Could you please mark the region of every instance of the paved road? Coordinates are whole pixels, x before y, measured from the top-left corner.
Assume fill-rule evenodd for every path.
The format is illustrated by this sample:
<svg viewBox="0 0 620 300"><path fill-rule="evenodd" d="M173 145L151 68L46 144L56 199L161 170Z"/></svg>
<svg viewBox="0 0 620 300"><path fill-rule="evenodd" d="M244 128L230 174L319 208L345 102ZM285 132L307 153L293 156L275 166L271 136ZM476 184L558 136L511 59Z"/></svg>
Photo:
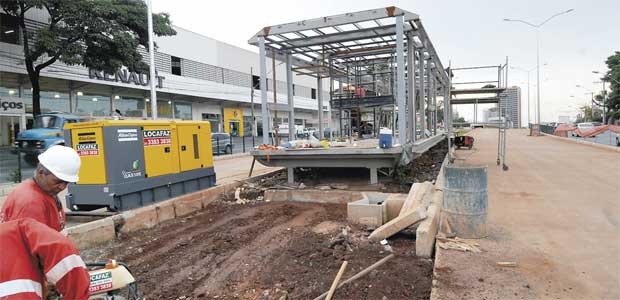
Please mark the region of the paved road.
<svg viewBox="0 0 620 300"><path fill-rule="evenodd" d="M616 134L610 131L608 131L594 137L592 138L587 138L575 137L569 136L569 138L573 139L586 141L598 143L607 145L616 146Z"/></svg>
<svg viewBox="0 0 620 300"><path fill-rule="evenodd" d="M508 141L508 163L510 170L505 172L495 165L497 146L497 132L493 130L478 129L470 133L476 138L474 150L470 151L458 151L458 155L467 159L461 163L488 165L488 188L489 198L488 219L489 237L479 241L486 253L474 254L442 250L438 252L436 266L440 267L438 282L439 299L620 299L620 153L546 137L528 137L525 130L509 130ZM518 266L514 268L501 268L496 266L497 261L516 261Z"/></svg>

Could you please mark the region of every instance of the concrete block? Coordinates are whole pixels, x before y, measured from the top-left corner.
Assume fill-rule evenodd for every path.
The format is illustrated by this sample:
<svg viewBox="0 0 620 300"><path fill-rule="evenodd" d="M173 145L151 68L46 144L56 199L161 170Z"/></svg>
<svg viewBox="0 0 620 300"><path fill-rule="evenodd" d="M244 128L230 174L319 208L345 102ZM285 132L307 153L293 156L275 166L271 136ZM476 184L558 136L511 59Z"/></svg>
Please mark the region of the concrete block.
<svg viewBox="0 0 620 300"><path fill-rule="evenodd" d="M426 218L426 210L421 208L409 211L403 215L399 215L398 217L390 221L373 231L369 237L369 240L377 242L387 238L406 228L419 222Z"/></svg>
<svg viewBox="0 0 620 300"><path fill-rule="evenodd" d="M120 215L122 220L122 225L120 231L124 233L127 233L147 228L151 228L158 224L158 219L157 212L154 205L144 207L124 212Z"/></svg>
<svg viewBox="0 0 620 300"><path fill-rule="evenodd" d="M116 239L114 222L112 217L108 217L106 218L74 226L66 229L67 235L76 245L80 249L84 249Z"/></svg>
<svg viewBox="0 0 620 300"><path fill-rule="evenodd" d="M347 219L351 222L367 226L370 229L374 229L384 224L387 220L387 208L385 200L377 197L366 197L363 199L347 203Z"/></svg>
<svg viewBox="0 0 620 300"><path fill-rule="evenodd" d="M361 192L356 192L336 190L320 191L322 190L291 190L290 196L290 201L310 202L321 203L346 203L362 199L364 197Z"/></svg>
<svg viewBox="0 0 620 300"><path fill-rule="evenodd" d="M385 201L386 202L387 216L386 222L398 217L399 214L404 203L406 198L406 194L393 194L389 196L388 196Z"/></svg>
<svg viewBox="0 0 620 300"><path fill-rule="evenodd" d="M291 197L289 191L290 190L275 190L271 189L273 190L266 190L265 192L264 199L270 201L288 201Z"/></svg>
<svg viewBox="0 0 620 300"><path fill-rule="evenodd" d="M155 205L155 209L157 217L157 222L158 224L175 218L176 216L174 202L174 200L166 200Z"/></svg>
<svg viewBox="0 0 620 300"><path fill-rule="evenodd" d="M449 161L448 154L446 154L446 156L443 162L434 185L434 190L437 191L442 191L444 187L444 170Z"/></svg>
<svg viewBox="0 0 620 300"><path fill-rule="evenodd" d="M203 192L201 191L188 194L177 197L174 200L174 205L175 213L176 217L184 216L199 211L203 209L203 203L202 198Z"/></svg>
<svg viewBox="0 0 620 300"><path fill-rule="evenodd" d="M429 258L432 256L435 244L435 239L438 231L441 208L437 203L431 203L428 208L427 213L427 218L420 223L416 231L416 255L422 257Z"/></svg>
<svg viewBox="0 0 620 300"><path fill-rule="evenodd" d="M205 208L214 201L220 199L224 194L228 193L232 193L238 187L242 185L241 181L233 183L222 185L217 186L201 191L202 195L202 204L203 208Z"/></svg>

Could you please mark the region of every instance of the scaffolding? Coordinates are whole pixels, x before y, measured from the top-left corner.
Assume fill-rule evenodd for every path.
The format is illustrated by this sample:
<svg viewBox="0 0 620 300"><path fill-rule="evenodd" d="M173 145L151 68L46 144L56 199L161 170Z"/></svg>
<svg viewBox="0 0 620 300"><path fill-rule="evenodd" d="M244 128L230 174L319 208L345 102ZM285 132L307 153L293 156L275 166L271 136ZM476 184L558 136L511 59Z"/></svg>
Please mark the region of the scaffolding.
<svg viewBox="0 0 620 300"><path fill-rule="evenodd" d="M498 126L498 137L497 166L501 164L504 171L508 170L508 166L506 162L506 151L507 129L511 120L506 107L502 107L502 103L506 103L506 101L501 101L502 97L507 97L503 92L507 89L508 69L508 56L505 63L498 65L450 68L450 78L454 78L454 70L458 73L464 73L468 71L479 70L490 70L498 75L491 80L466 81L460 82L452 82L452 85L456 87L450 91L450 105L457 105L474 104L474 115L472 127L479 126ZM496 104L496 108L498 113L498 122L478 122L477 117L479 104ZM450 148L450 156L453 150ZM449 130L451 130L452 125L451 123ZM453 161L453 156L449 158Z"/></svg>

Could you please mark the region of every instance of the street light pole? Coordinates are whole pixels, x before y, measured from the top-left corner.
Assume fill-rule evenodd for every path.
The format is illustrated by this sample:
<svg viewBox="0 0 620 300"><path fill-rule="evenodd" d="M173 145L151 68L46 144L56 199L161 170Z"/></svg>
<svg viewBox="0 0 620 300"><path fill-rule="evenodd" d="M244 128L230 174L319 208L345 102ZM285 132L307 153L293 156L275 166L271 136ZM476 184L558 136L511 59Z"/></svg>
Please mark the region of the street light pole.
<svg viewBox="0 0 620 300"><path fill-rule="evenodd" d="M540 68L539 64L540 60L540 45L539 47L540 41L540 31L538 27L536 30L536 35L537 43L536 50L537 59L536 63L537 81L537 111L536 124L541 124L540 121Z"/></svg>
<svg viewBox="0 0 620 300"><path fill-rule="evenodd" d="M544 21L538 24L533 24L529 22L523 20L515 19L509 19L505 18L502 20L509 22L519 22L535 28L536 30L536 53L537 59L536 57L537 81L537 114L536 123L540 125L540 63L539 65L540 59L540 29L544 24L548 22L552 19L556 17L573 11L575 9L570 9L565 11L555 14L548 18Z"/></svg>

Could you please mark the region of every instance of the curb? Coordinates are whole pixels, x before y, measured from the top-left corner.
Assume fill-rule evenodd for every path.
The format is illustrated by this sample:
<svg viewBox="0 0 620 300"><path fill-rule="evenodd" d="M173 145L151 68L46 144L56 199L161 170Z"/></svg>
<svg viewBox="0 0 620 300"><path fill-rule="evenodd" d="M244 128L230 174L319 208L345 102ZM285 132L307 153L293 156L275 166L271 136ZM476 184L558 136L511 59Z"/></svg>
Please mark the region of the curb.
<svg viewBox="0 0 620 300"><path fill-rule="evenodd" d="M565 141L570 142L577 144L580 144L605 150L620 153L620 147L611 146L587 141L576 140L568 138L561 137L541 132L542 136L547 136L552 138Z"/></svg>
<svg viewBox="0 0 620 300"><path fill-rule="evenodd" d="M213 187L135 209L123 212L119 214L94 221L74 226L67 229L67 236L72 239L79 249L85 249L111 241L115 240L120 233L126 234L140 230L154 227L161 223L177 218L181 218L190 214L206 209L212 202L217 200L224 194L230 193L245 182L250 182L259 180L265 177L270 176L282 170L275 170L270 172L252 177L247 179Z"/></svg>

